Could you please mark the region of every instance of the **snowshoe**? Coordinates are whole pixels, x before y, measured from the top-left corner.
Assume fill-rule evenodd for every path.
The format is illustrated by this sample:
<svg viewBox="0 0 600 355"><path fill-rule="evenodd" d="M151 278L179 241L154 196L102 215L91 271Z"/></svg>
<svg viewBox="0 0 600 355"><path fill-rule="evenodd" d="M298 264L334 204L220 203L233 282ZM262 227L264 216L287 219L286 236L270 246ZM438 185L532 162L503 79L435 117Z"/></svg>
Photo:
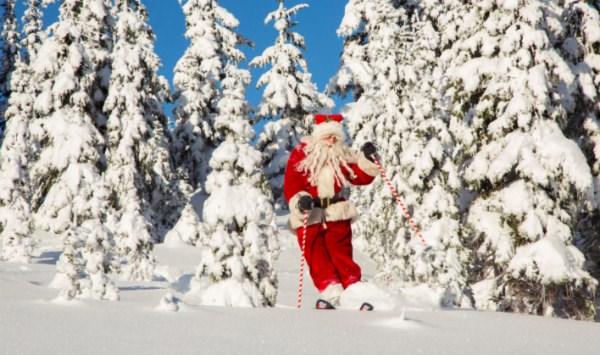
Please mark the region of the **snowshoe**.
<svg viewBox="0 0 600 355"><path fill-rule="evenodd" d="M328 301L323 299L318 299L316 303L316 309L323 310L334 310L335 308L335 306Z"/></svg>
<svg viewBox="0 0 600 355"><path fill-rule="evenodd" d="M367 302L365 302L360 306L359 310L362 311L372 311L374 310L374 306Z"/></svg>

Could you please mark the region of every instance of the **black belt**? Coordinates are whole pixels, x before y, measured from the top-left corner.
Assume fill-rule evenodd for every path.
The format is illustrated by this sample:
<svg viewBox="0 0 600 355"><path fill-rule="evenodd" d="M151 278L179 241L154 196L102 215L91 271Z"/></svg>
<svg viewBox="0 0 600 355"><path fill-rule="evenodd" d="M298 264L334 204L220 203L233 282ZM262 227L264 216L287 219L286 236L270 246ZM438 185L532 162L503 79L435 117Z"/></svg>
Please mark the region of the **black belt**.
<svg viewBox="0 0 600 355"><path fill-rule="evenodd" d="M341 201L342 200L342 196L341 194L337 194L332 197L320 198L317 197L313 198L314 203L314 207L321 208L326 208L330 206L330 205Z"/></svg>

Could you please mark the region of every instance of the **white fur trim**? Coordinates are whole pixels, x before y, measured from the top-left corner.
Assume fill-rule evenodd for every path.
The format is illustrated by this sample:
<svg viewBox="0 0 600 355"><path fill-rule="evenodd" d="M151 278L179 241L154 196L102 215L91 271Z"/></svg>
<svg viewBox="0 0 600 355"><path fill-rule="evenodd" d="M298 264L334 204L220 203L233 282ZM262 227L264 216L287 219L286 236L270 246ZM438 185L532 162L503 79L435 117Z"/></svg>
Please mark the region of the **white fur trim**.
<svg viewBox="0 0 600 355"><path fill-rule="evenodd" d="M310 212L308 220L307 225L312 225L317 224L322 222L322 209L318 208L315 208ZM293 231L299 228L303 227L303 214L301 218L292 213L291 212L290 217L288 224L289 229Z"/></svg>
<svg viewBox="0 0 600 355"><path fill-rule="evenodd" d="M334 121L329 121L331 122L326 122L316 125L312 135L314 137L317 139L321 139L329 135L335 135L340 141L344 141L344 132L342 124L338 122Z"/></svg>
<svg viewBox="0 0 600 355"><path fill-rule="evenodd" d="M378 176L380 172L376 164L367 159L363 154L359 154L357 163L359 168L367 174L371 176Z"/></svg>
<svg viewBox="0 0 600 355"><path fill-rule="evenodd" d="M326 222L340 221L345 220L352 220L353 223L358 217L358 212L352 201L343 201L332 204L325 210L319 208L314 208L309 215L308 224L309 225L317 224L322 222L324 216ZM290 200L290 211L291 209L289 224L290 229L295 230L303 226L303 215L296 207L294 212L292 209L292 200Z"/></svg>
<svg viewBox="0 0 600 355"><path fill-rule="evenodd" d="M335 196L335 173L329 165L326 165L322 167L317 180L317 185L318 197L322 198L331 197Z"/></svg>
<svg viewBox="0 0 600 355"><path fill-rule="evenodd" d="M339 221L352 219L353 220L358 217L358 212L354 204L350 201L342 201L331 205L325 209L325 221Z"/></svg>

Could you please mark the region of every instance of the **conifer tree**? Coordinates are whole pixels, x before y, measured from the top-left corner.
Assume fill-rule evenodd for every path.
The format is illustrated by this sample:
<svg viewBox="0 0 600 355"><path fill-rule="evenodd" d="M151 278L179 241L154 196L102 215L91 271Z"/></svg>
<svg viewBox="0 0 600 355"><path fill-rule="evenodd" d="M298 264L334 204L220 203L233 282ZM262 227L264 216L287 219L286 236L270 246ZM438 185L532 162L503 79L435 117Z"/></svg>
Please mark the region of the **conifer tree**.
<svg viewBox="0 0 600 355"><path fill-rule="evenodd" d="M278 34L274 45L265 49L262 54L254 58L250 63L250 67L271 67L258 79L257 88L265 87L256 115L258 119L271 120L265 126L257 141L257 149L263 152L265 171L272 189L276 209L287 206L282 194L283 177L287 160L291 151L307 133L311 116L318 112L330 110L334 105L333 101L324 95L318 92L316 85L312 82L312 78L302 52L305 48L305 42L303 36L291 30L298 24L291 21L291 17L301 10L309 6L305 4L299 4L288 10L284 5L283 0L279 0L280 4L277 10L269 13L265 20L265 24L272 21Z"/></svg>
<svg viewBox="0 0 600 355"><path fill-rule="evenodd" d="M573 244L575 225L579 218L594 202L594 189L591 171L581 150L563 134L568 115L574 111L574 73L555 48L564 34L563 26L557 26L562 10L559 3L532 1L488 1L466 2L460 15L440 26L440 33L446 31L453 36L444 35L452 44L440 56L450 80L445 94L451 99L452 127L464 155L466 182L476 195L469 208L467 226L473 230L472 247L475 253L475 267L472 275L474 292L478 307L527 313L593 319L595 313L593 299L597 282L583 269L583 256Z"/></svg>
<svg viewBox="0 0 600 355"><path fill-rule="evenodd" d="M179 183L180 185L178 189L183 206L179 219L172 229L165 235L164 243L170 245L176 245L181 243L198 246L205 246L208 242L208 232L205 224L201 222L198 212L191 202L191 197L193 193L191 187L184 179L180 179Z"/></svg>
<svg viewBox="0 0 600 355"><path fill-rule="evenodd" d="M32 229L30 198L31 194L29 171L33 153L33 145L30 138L29 125L34 113L33 105L37 92L37 84L32 78L31 59L35 57L43 39L42 24L42 14L39 0L30 0L23 19L23 34L20 45L22 49L20 57L11 76L11 84L12 88L6 112L6 117L9 121L7 125L6 139L0 150L0 206L2 218L0 237L3 245L1 259L12 261L28 262L33 251L34 243L31 237Z"/></svg>
<svg viewBox="0 0 600 355"><path fill-rule="evenodd" d="M264 177L261 171L261 154L249 143L255 134L249 122L249 105L245 98L245 90L250 81L249 71L239 69L232 63L225 68L226 76L222 83L223 93L217 104L217 115L215 119L215 130L225 140L214 152L210 162L212 171L208 177L206 185L209 196L204 206L204 219L209 235L208 249L204 253L196 274L196 281L205 286L202 295L202 303L232 306L274 306L277 292L277 277L272 265L278 253L278 249L276 229L273 223L274 214Z"/></svg>
<svg viewBox="0 0 600 355"><path fill-rule="evenodd" d="M12 78L13 91L9 100L9 106L6 113L8 119L6 137L0 151L0 237L2 244L0 259L11 261L28 262L33 251L33 246L30 197L31 191L29 177L29 171L31 154L29 128L30 117L33 113L33 103L35 95L35 86L31 79L31 74L26 63L19 62Z"/></svg>
<svg viewBox="0 0 600 355"><path fill-rule="evenodd" d="M102 167L104 140L96 125L97 110L94 99L94 85L98 68L95 62L95 54L89 49L103 46L94 41L103 35L86 32L85 28L109 15L107 7L103 6L103 0L64 0L60 6L59 21L50 27L50 36L39 49L38 55L32 60L33 79L37 83L39 92L34 103L35 115L30 128L32 143L38 150L31 171L32 207L37 225L41 228L59 234L77 226L81 223L82 208L91 196L94 184L99 179Z"/></svg>
<svg viewBox="0 0 600 355"><path fill-rule="evenodd" d="M36 227L56 233L63 239L64 250L57 265L57 271L56 282L62 290L60 294L69 299L93 289L96 298L116 299L116 289L104 274L107 269L98 270L93 264L110 265L110 256L96 248L92 253L86 239L94 239L109 249L111 240L98 218L100 207L94 207L90 213L90 206L98 192L103 166L104 139L97 126L98 116L102 114L98 109L98 73L104 69L102 64L107 57L111 46L110 3L104 0L64 0L59 7L59 20L49 28L49 36L39 48L37 44L41 36L36 34L40 22L35 8L39 3L31 1L28 15L30 19L25 38L30 71L29 83L34 94L33 109L22 106L20 114L32 114L29 134L31 169L30 178L32 209L35 213ZM79 227L95 220L95 237L87 238Z"/></svg>
<svg viewBox="0 0 600 355"><path fill-rule="evenodd" d="M63 252L57 262L57 272L50 286L60 289L59 298L69 300L79 297L114 301L119 299L118 290L108 275L110 272L119 270L117 260L113 254L114 244L112 233L107 226L106 212L110 210L110 192L102 179L95 184L93 195L84 208L81 225L75 230L68 230L63 237Z"/></svg>
<svg viewBox="0 0 600 355"><path fill-rule="evenodd" d="M0 119L5 118L5 112L7 108L9 98L12 90L11 83L11 75L15 68L18 55L19 36L17 28L17 20L15 12L15 0L2 0L0 7L2 11L2 17L0 20L1 31L0 36Z"/></svg>
<svg viewBox="0 0 600 355"><path fill-rule="evenodd" d="M120 0L116 3L117 17L115 32L116 41L112 56L110 87L104 108L108 116L107 127L108 142L106 152L107 167L104 175L111 194L111 205L115 207L107 219L117 221L114 227L115 240L119 254L127 259L123 274L127 279L151 279L154 263L153 242L160 242L166 232L175 224L173 219L180 207L177 180L169 147L171 139L163 106L168 90L165 80L157 75L160 61L153 49L154 34L147 22L148 16L146 9L140 1Z"/></svg>
<svg viewBox="0 0 600 355"><path fill-rule="evenodd" d="M190 41L190 45L175 67L174 74L175 97L178 101L174 114L176 125L174 132L175 159L187 176L189 182L194 189L202 187L207 175L210 156L220 141L218 135L214 129L214 118L216 111L214 104L219 95L219 83L224 76L224 67L229 60L238 61L243 58L243 53L234 46L238 43L251 43L233 31L239 24L238 20L215 0L187 0L183 6L187 30L185 35Z"/></svg>
<svg viewBox="0 0 600 355"><path fill-rule="evenodd" d="M379 1L350 1L338 33L346 39L340 69L330 83L329 91L344 95L352 92L356 101L348 105L349 133L358 147L370 140L377 145L381 162L401 196L431 250L423 254L424 245L382 178L367 187L353 192L353 198L366 215L357 223L356 232L366 243L366 249L378 263L381 279L396 287L406 286L404 282L425 283L439 291L440 302L446 305L460 304L467 274L468 253L464 246L457 198L461 183L453 156L454 138L449 131L447 117L443 115L439 97L443 74L436 65L439 37L430 21L421 19L413 7L402 7L387 0Z"/></svg>

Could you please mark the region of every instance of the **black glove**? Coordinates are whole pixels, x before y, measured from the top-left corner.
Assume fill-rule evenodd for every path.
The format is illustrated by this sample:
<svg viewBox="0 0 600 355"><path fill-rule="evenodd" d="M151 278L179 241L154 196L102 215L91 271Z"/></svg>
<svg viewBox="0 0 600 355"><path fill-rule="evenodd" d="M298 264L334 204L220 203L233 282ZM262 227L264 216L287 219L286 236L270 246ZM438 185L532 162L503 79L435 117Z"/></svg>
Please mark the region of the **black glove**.
<svg viewBox="0 0 600 355"><path fill-rule="evenodd" d="M299 200L297 205L298 209L302 212L307 212L312 210L314 206L314 202L312 197L307 195L303 195Z"/></svg>
<svg viewBox="0 0 600 355"><path fill-rule="evenodd" d="M374 155L379 160L378 158L377 151L376 147L371 142L367 142L362 146L362 151L365 156L369 161L374 162Z"/></svg>

